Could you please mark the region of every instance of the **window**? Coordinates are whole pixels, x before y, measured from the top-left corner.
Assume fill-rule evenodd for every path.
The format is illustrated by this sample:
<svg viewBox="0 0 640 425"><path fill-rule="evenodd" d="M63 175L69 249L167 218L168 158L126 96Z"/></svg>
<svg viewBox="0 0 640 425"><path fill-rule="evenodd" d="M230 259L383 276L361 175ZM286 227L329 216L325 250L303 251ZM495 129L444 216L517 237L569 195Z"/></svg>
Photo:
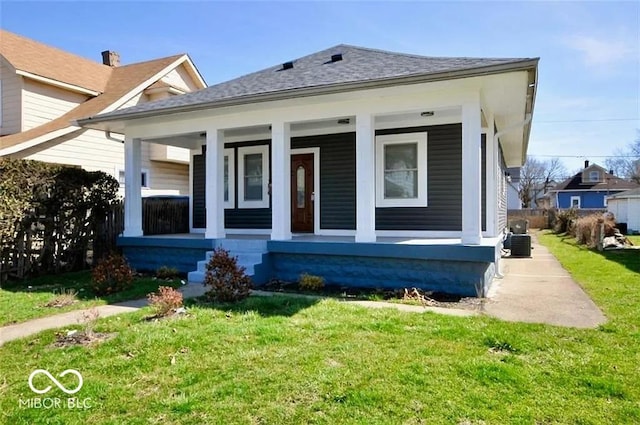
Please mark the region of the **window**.
<svg viewBox="0 0 640 425"><path fill-rule="evenodd" d="M577 209L581 208L581 200L580 196L571 196L570 201L570 207L573 208L577 208Z"/></svg>
<svg viewBox="0 0 640 425"><path fill-rule="evenodd" d="M592 182L596 182L600 181L600 172L598 171L590 171L589 174L589 180Z"/></svg>
<svg viewBox="0 0 640 425"><path fill-rule="evenodd" d="M149 174L148 170L142 170L141 173L141 187L147 189L149 188ZM124 187L125 183L125 170L119 168L118 173L118 180L121 187Z"/></svg>
<svg viewBox="0 0 640 425"><path fill-rule="evenodd" d="M427 132L379 136L376 137L376 207L427 207Z"/></svg>
<svg viewBox="0 0 640 425"><path fill-rule="evenodd" d="M235 206L235 160L234 149L225 149L224 152L224 207L227 209L233 209Z"/></svg>
<svg viewBox="0 0 640 425"><path fill-rule="evenodd" d="M269 178L269 149L268 145L263 145L259 146L245 147L238 148L238 208L269 208L269 194L268 190Z"/></svg>

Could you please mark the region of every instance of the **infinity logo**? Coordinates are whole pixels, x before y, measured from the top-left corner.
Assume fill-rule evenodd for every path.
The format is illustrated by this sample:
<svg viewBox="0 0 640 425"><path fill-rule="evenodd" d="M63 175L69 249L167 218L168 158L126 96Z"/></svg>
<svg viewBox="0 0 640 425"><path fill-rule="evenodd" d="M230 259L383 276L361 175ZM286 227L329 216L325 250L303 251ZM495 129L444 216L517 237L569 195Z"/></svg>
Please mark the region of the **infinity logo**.
<svg viewBox="0 0 640 425"><path fill-rule="evenodd" d="M59 381L46 370L41 369L37 369L32 372L29 377L28 382L29 386L34 393L40 394L44 394L51 390L52 386L50 385L45 388L41 390L34 387L33 384L33 379L36 375L41 374L45 375L60 389L67 394L74 394L82 388L83 384L83 379L80 373L76 370L72 369L68 369L59 374L59 377L63 377L68 374L76 375L79 381L78 385L75 389L69 390L62 385Z"/></svg>

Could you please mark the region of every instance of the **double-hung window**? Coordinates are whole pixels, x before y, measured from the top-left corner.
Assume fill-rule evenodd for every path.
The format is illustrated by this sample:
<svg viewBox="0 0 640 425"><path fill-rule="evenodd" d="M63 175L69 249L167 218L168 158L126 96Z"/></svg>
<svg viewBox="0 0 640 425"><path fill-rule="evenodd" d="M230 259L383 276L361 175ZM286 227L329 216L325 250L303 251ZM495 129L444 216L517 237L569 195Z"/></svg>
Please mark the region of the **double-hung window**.
<svg viewBox="0 0 640 425"><path fill-rule="evenodd" d="M427 207L427 132L376 136L376 207Z"/></svg>
<svg viewBox="0 0 640 425"><path fill-rule="evenodd" d="M242 147L238 149L238 208L269 208L269 150L268 145L262 145L260 146Z"/></svg>

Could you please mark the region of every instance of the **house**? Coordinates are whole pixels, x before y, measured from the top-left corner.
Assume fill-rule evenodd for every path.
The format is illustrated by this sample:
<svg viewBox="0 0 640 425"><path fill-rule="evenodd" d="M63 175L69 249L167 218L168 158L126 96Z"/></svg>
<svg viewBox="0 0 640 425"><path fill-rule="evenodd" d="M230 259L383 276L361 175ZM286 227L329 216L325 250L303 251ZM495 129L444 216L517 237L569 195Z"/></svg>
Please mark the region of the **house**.
<svg viewBox="0 0 640 425"><path fill-rule="evenodd" d="M90 171L104 171L124 182L124 136L117 132L107 132L79 127L74 121L85 116L108 112L205 88L206 84L187 55L179 55L143 62L120 66L118 55L111 51L102 52L103 63L89 60L4 30L0 30L0 157L30 159L82 167ZM189 150L144 142L141 148L141 192L144 196L162 194L189 194Z"/></svg>
<svg viewBox="0 0 640 425"><path fill-rule="evenodd" d="M507 210L518 210L522 209L522 203L519 192L520 174L521 168L517 167L507 169Z"/></svg>
<svg viewBox="0 0 640 425"><path fill-rule="evenodd" d="M581 209L605 209L607 206L606 201L607 197L626 190L638 187L638 184L623 179L616 176L609 172L604 168L596 164L590 164L588 160L585 160L584 169L555 186L547 193L551 203L551 207L563 209L574 208Z"/></svg>
<svg viewBox="0 0 640 425"><path fill-rule="evenodd" d="M612 195L607 198L607 210L613 214L617 223L626 223L627 231L628 234L635 234L640 233L640 187L629 190Z"/></svg>
<svg viewBox="0 0 640 425"><path fill-rule="evenodd" d="M153 269L165 263L189 272L189 281L202 281L207 251L219 246L231 251L259 284L271 278L295 280L304 272L323 276L329 284L376 287L419 287L467 295L484 294L498 270L506 217L506 169L525 163L536 90L538 59L496 59L427 57L340 45L191 93L78 120L85 127L125 134L126 183L125 232L119 242L129 260L137 267ZM140 187L141 144L146 141L191 149L191 234L169 238L142 236L140 199L133 196Z"/></svg>

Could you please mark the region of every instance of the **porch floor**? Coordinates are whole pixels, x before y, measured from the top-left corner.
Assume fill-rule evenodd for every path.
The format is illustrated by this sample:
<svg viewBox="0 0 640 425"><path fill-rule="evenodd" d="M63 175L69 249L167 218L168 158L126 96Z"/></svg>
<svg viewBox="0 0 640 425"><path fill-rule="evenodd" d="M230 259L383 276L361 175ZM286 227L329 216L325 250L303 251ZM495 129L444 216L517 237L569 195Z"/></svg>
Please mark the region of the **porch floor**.
<svg viewBox="0 0 640 425"><path fill-rule="evenodd" d="M461 238L427 238L405 237L377 237L375 243L382 244L421 245L462 245ZM320 243L324 242L331 243L356 243L355 236L338 236L305 234L293 234L291 242L309 242ZM180 234L152 235L144 236L142 238L179 239L186 239L205 240L205 233L184 233ZM225 239L254 240L272 240L269 234L227 234ZM476 246L490 246L495 247L502 238L483 238L481 244ZM290 242L286 240L281 242Z"/></svg>

